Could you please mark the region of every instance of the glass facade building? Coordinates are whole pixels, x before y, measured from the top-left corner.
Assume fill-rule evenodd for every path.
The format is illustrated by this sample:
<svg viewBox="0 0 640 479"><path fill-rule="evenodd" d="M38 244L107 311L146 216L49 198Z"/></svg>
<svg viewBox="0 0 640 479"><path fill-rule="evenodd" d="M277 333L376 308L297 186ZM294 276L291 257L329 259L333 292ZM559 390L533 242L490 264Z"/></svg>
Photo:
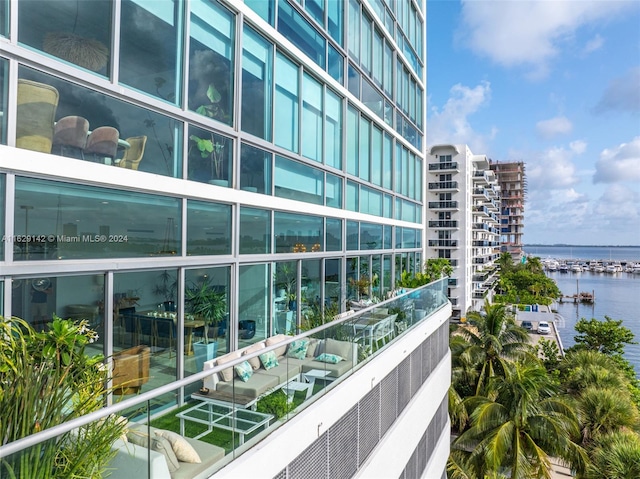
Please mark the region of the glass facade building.
<svg viewBox="0 0 640 479"><path fill-rule="evenodd" d="M192 344L205 335L216 345L218 356L279 334L296 334L312 311L344 312L363 293L370 298L386 298L403 271L415 271L424 262L426 15L424 0L55 0L0 0L0 249L0 315L21 317L39 329L46 329L54 316L87 319L100 336L94 347L107 356L143 344L151 346L151 379L141 386L145 392L200 371ZM223 299L224 313L214 327L202 329L193 310L192 294L206 285ZM353 286L366 277L367 292ZM172 398L156 407L171 406Z"/></svg>

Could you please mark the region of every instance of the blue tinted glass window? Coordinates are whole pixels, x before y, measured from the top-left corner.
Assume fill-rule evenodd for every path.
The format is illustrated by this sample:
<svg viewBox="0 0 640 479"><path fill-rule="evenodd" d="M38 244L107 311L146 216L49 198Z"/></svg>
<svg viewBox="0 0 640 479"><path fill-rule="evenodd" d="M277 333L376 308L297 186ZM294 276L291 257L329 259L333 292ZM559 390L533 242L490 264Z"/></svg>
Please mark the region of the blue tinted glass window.
<svg viewBox="0 0 640 479"><path fill-rule="evenodd" d="M359 222L355 221L347 221L347 250L355 250L359 249Z"/></svg>
<svg viewBox="0 0 640 479"><path fill-rule="evenodd" d="M337 208L342 208L342 179L343 178L326 173L326 205Z"/></svg>
<svg viewBox="0 0 640 479"><path fill-rule="evenodd" d="M282 157L276 156L275 176L274 180L276 196L321 205L324 203L324 185L322 172L316 169L303 164Z"/></svg>
<svg viewBox="0 0 640 479"><path fill-rule="evenodd" d="M275 0L244 0L244 3L250 7L253 10L262 18L271 25L274 26L275 14Z"/></svg>
<svg viewBox="0 0 640 479"><path fill-rule="evenodd" d="M342 220L338 219L330 218L326 218L326 251L342 251Z"/></svg>
<svg viewBox="0 0 640 479"><path fill-rule="evenodd" d="M374 125L372 128L371 155L371 182L381 187L382 177L382 158L383 150L382 143L383 131Z"/></svg>
<svg viewBox="0 0 640 479"><path fill-rule="evenodd" d="M346 209L352 211L358 211L358 189L359 185L355 182L347 181L346 202Z"/></svg>
<svg viewBox="0 0 640 479"><path fill-rule="evenodd" d="M360 6L357 0L349 0L348 19L348 48L350 56L359 62L360 54L360 43L361 39L360 30Z"/></svg>
<svg viewBox="0 0 640 479"><path fill-rule="evenodd" d="M180 102L181 82L182 75L180 62L182 49L182 26L183 6L181 1L175 0L155 1L143 0L129 1L121 1L120 30L120 81L134 88L172 103Z"/></svg>
<svg viewBox="0 0 640 479"><path fill-rule="evenodd" d="M370 173L370 147L369 143L371 122L367 119L361 116L360 120L359 131L359 177L365 181L369 181Z"/></svg>
<svg viewBox="0 0 640 479"><path fill-rule="evenodd" d="M276 57L275 80L276 84L275 103L275 123L278 127L274 129L274 140L275 144L294 152L299 152L299 132L298 128L299 122L299 89L298 66L289 60L278 52Z"/></svg>
<svg viewBox="0 0 640 479"><path fill-rule="evenodd" d="M222 255L231 253L231 206L225 205L189 200L187 204L187 255Z"/></svg>
<svg viewBox="0 0 640 479"><path fill-rule="evenodd" d="M383 245L383 226L378 224L366 223L360 223L360 237L361 249L373 250L376 249L382 249Z"/></svg>
<svg viewBox="0 0 640 479"><path fill-rule="evenodd" d="M358 157L359 153L358 144L359 118L357 110L349 105L347 112L347 134L346 138L347 144L346 158L347 164L347 171L349 174L356 175L358 174Z"/></svg>
<svg viewBox="0 0 640 479"><path fill-rule="evenodd" d="M343 46L343 0L326 0L327 4L327 13L328 21L327 28L330 35L339 45Z"/></svg>
<svg viewBox="0 0 640 479"><path fill-rule="evenodd" d="M295 45L317 64L322 68L325 69L326 47L326 42L323 36L306 20L285 0L280 0L278 14L278 31Z"/></svg>
<svg viewBox="0 0 640 479"><path fill-rule="evenodd" d="M203 115L228 124L232 124L233 120L234 76L234 56L235 16L215 2L197 0L191 2L189 53L188 101L189 109Z"/></svg>
<svg viewBox="0 0 640 479"><path fill-rule="evenodd" d="M291 213L279 212L274 212L274 232L276 253L307 252L311 252L315 246L321 252L324 248L324 233L323 218L314 216Z"/></svg>
<svg viewBox="0 0 640 479"><path fill-rule="evenodd" d="M272 156L269 152L244 144L241 148L240 175L240 187L242 190L265 194L272 194L272 179L271 175L272 167Z"/></svg>
<svg viewBox="0 0 640 479"><path fill-rule="evenodd" d="M271 253L271 214L269 211L255 208L241 207L240 214L239 254L252 254Z"/></svg>
<svg viewBox="0 0 640 479"><path fill-rule="evenodd" d="M330 90L326 90L325 99L325 164L338 169L342 169L342 99Z"/></svg>
<svg viewBox="0 0 640 479"><path fill-rule="evenodd" d="M272 109L271 102L272 64L272 44L259 35L251 28L245 25L243 40L242 78L242 130L246 132L267 140L271 141L271 119Z"/></svg>
<svg viewBox="0 0 640 479"><path fill-rule="evenodd" d="M325 0L305 0L305 9L310 16L321 25L324 25L324 6Z"/></svg>
<svg viewBox="0 0 640 479"><path fill-rule="evenodd" d="M302 130L302 154L308 158L320 162L322 161L323 125L323 89L321 84L306 73L303 78L303 95Z"/></svg>
<svg viewBox="0 0 640 479"><path fill-rule="evenodd" d="M328 56L328 66L327 70L331 77L341 84L343 84L344 80L344 58L333 46L329 45Z"/></svg>

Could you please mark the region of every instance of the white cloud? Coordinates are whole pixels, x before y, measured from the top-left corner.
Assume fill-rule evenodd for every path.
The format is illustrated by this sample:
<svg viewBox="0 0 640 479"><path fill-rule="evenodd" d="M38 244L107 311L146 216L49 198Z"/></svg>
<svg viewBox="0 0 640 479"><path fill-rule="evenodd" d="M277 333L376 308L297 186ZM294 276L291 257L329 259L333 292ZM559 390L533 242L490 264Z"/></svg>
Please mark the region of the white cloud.
<svg viewBox="0 0 640 479"><path fill-rule="evenodd" d="M612 80L609 84L595 108L595 113L604 113L608 111L619 111L635 113L640 113L640 66L629 69L624 75Z"/></svg>
<svg viewBox="0 0 640 479"><path fill-rule="evenodd" d="M596 164L596 171L593 176L593 182L597 183L601 182L606 183L621 182L625 181L636 182L640 181L640 135L628 143L623 143L616 147L603 150Z"/></svg>
<svg viewBox="0 0 640 479"><path fill-rule="evenodd" d="M471 150L478 153L486 152L486 136L474 131L467 118L489 103L491 96L491 87L489 82L483 82L473 88L459 84L454 85L450 90L450 97L440 111L437 107L432 107L427 124L427 144L432 145L443 143L451 144L460 143L468 144ZM492 138L498 131L493 127L487 138Z"/></svg>
<svg viewBox="0 0 640 479"><path fill-rule="evenodd" d="M528 68L532 79L545 78L548 74L550 61L558 55L564 43L573 36L580 27L605 20L632 8L636 8L635 2L589 1L484 1L462 0L463 25L457 36L475 52L505 67L523 67ZM597 42L590 44L592 48L597 46Z"/></svg>
<svg viewBox="0 0 640 479"><path fill-rule="evenodd" d="M541 121L536 124L536 129L539 136L545 139L549 139L559 135L565 135L571 132L573 128L572 122L564 116L559 116L551 119Z"/></svg>
<svg viewBox="0 0 640 479"><path fill-rule="evenodd" d="M572 151L578 155L579 155L583 154L586 150L587 146L586 142L582 140L577 140L570 143L569 146Z"/></svg>
<svg viewBox="0 0 640 479"><path fill-rule="evenodd" d="M528 179L530 191L535 190L545 191L552 190L567 189L578 183L575 166L572 161L575 156L579 153L581 147L567 149L560 147L551 148L543 152L537 157L531 158L526 160L527 164L526 174Z"/></svg>
<svg viewBox="0 0 640 479"><path fill-rule="evenodd" d="M584 48L583 52L584 54L588 54L601 49L604 44L604 40L602 36L598 34L596 34L594 38L587 42Z"/></svg>

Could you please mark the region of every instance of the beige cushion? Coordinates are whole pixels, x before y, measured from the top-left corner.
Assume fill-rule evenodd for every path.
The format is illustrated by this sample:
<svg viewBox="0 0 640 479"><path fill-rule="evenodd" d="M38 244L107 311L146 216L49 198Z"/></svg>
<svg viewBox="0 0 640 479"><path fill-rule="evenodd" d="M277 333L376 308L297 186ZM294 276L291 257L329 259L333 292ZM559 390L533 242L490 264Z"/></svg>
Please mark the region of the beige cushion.
<svg viewBox="0 0 640 479"><path fill-rule="evenodd" d="M266 345L267 347L275 345L287 339L289 336L282 334L277 335L273 336L266 339ZM283 346L274 350L277 357L284 356L287 346L283 344Z"/></svg>
<svg viewBox="0 0 640 479"><path fill-rule="evenodd" d="M159 437L164 438L169 442L178 460L189 463L202 463L201 459L195 450L181 435L174 432L160 429L155 430L155 435Z"/></svg>
<svg viewBox="0 0 640 479"><path fill-rule="evenodd" d="M349 360L352 358L352 352L353 344L349 342L345 341L339 341L331 338L327 338L325 342L325 347L323 352L337 355Z"/></svg>
<svg viewBox="0 0 640 479"><path fill-rule="evenodd" d="M240 351L234 351L218 358L217 357L216 364L221 365L234 360L240 357ZM232 381L234 372L233 368L228 368L221 371L220 372L223 381Z"/></svg>
<svg viewBox="0 0 640 479"><path fill-rule="evenodd" d="M177 471L180 466L179 461L170 442L165 438L156 436L152 438L148 435L146 429L139 428L135 429L130 429L127 433L128 442L141 447L148 448L154 451L161 453L165 458L169 471L173 472Z"/></svg>
<svg viewBox="0 0 640 479"><path fill-rule="evenodd" d="M306 356L308 358L314 358L317 356L316 351L316 349L320 341L316 338L309 338L309 344L307 349Z"/></svg>
<svg viewBox="0 0 640 479"><path fill-rule="evenodd" d="M261 341L252 345L248 347L244 350L243 355L247 355L265 348L265 344ZM260 369L260 360L258 356L247 360L254 370Z"/></svg>

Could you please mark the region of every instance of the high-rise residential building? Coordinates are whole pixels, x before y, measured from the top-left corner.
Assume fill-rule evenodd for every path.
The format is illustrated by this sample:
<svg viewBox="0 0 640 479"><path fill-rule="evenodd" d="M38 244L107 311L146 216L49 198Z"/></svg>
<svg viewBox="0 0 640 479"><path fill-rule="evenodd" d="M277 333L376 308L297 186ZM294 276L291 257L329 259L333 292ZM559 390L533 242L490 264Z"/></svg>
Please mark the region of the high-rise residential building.
<svg viewBox="0 0 640 479"><path fill-rule="evenodd" d="M509 253L516 257L520 256L523 252L524 208L527 185L524 162L491 162L491 169L496 173L501 190L501 208L500 215L501 237L501 251Z"/></svg>
<svg viewBox="0 0 640 479"><path fill-rule="evenodd" d="M486 299L491 299L494 285L497 279L497 267L494 262L498 255L499 234L498 220L500 189L487 156L473 154L467 145L461 144L456 145L444 144L431 146L428 154L427 233L427 256L433 258L448 258L453 266L453 273L449 280L449 298L452 304L454 318L461 318L470 310L479 310Z"/></svg>
<svg viewBox="0 0 640 479"><path fill-rule="evenodd" d="M345 477L381 474L387 477L444 477L449 438L446 398L450 375L447 324L451 309L439 284L404 294L395 286L403 271L415 272L424 261L426 22L426 0L55 0L0 0L0 235L0 314L22 317L38 329L47 329L54 315L87 320L100 336L90 349L114 358L111 364L132 374L124 384L122 371L112 382L118 395L145 394L145 414L129 418L140 423L193 406L201 382L183 383L210 366L231 392L205 404L222 419L207 424L232 435L215 461L210 454L196 477L210 477L221 471L239 477ZM233 361L248 348L268 347L308 330L339 313L342 323L313 332L318 355L329 353L331 341L350 345L330 372L326 363L291 376L289 367L267 390L284 389L295 405L303 395L304 402L282 420L255 413L255 400L242 403L235 391L246 372L218 368L215 357ZM369 303L390 298L372 313ZM118 466L116 477L133 473ZM346 321L355 307L366 308ZM200 342L213 345L199 354ZM204 296L210 309L199 309Z"/></svg>

